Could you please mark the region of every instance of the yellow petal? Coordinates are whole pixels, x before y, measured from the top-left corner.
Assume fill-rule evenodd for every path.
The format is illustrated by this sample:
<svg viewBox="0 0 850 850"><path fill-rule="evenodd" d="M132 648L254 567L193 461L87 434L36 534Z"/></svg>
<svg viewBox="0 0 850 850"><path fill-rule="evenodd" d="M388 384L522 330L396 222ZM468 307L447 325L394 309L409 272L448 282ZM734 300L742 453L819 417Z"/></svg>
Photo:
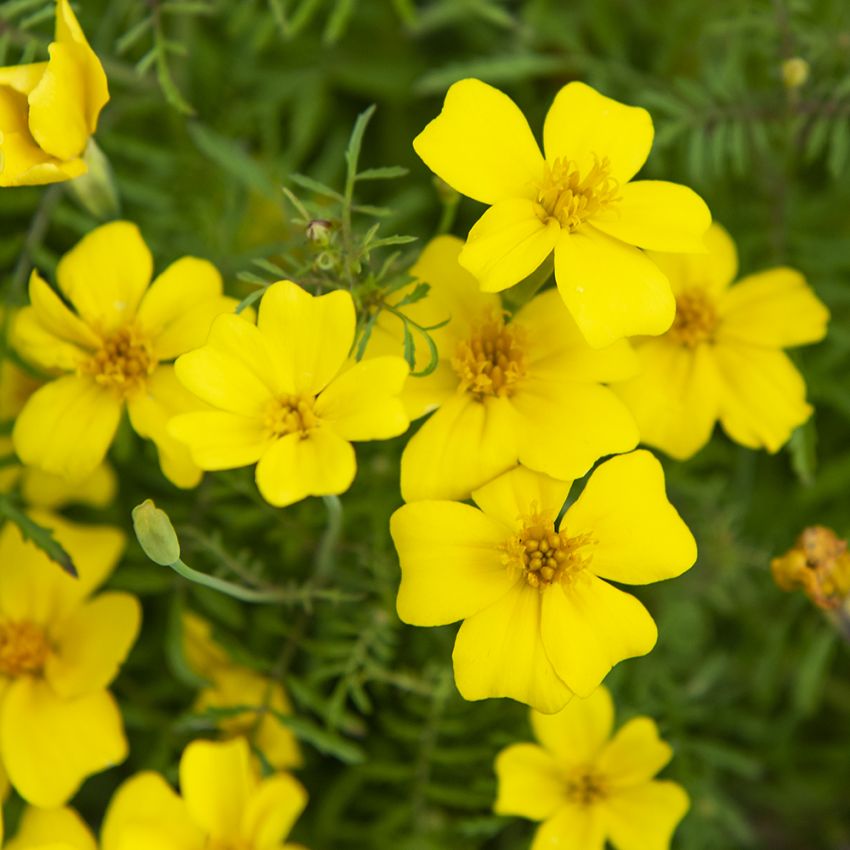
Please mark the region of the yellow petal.
<svg viewBox="0 0 850 850"><path fill-rule="evenodd" d="M507 593L517 580L503 564L501 547L512 534L511 528L468 505L451 502L422 501L400 507L391 517L390 529L400 562L401 580L397 601L398 614L403 621L414 625L431 626L447 624L470 616L492 604Z"/></svg>
<svg viewBox="0 0 850 850"><path fill-rule="evenodd" d="M413 142L415 151L430 169L460 193L487 204L513 197L532 197L543 172L543 159L526 120L512 100L500 91L476 79L464 79L449 87L440 115L429 123Z"/></svg>
<svg viewBox="0 0 850 850"><path fill-rule="evenodd" d="M21 94L28 95L38 83L47 67L48 62L40 62L0 68L0 86L7 86Z"/></svg>
<svg viewBox="0 0 850 850"><path fill-rule="evenodd" d="M42 383L35 377L6 358L0 362L0 422L8 422L18 415L26 401ZM8 448L7 453L12 452L11 438L6 437Z"/></svg>
<svg viewBox="0 0 850 850"><path fill-rule="evenodd" d="M201 346L206 342L213 319L221 313L234 311L237 301L222 296L222 276L211 262L194 257L184 257L170 264L153 282L142 299L137 316L138 325L153 342L157 360L167 360Z"/></svg>
<svg viewBox="0 0 850 850"><path fill-rule="evenodd" d="M472 492L472 498L485 514L496 519L512 530L522 527L521 518L539 512L556 517L563 506L569 492L571 482L554 479L542 473L533 471L524 467L516 467Z"/></svg>
<svg viewBox="0 0 850 850"><path fill-rule="evenodd" d="M15 350L20 353L23 359L46 370L75 371L79 365L89 358L90 352L76 344L58 336L48 328L34 307L28 307L21 310L13 322L10 335L11 342Z"/></svg>
<svg viewBox="0 0 850 850"><path fill-rule="evenodd" d="M516 463L517 449L514 410L507 399L490 397L479 403L466 393L457 393L432 415L408 442L401 457L401 493L406 502L424 499L464 499L476 488L510 468Z"/></svg>
<svg viewBox="0 0 850 850"><path fill-rule="evenodd" d="M307 802L307 793L301 784L289 774L279 773L264 779L252 794L243 815L241 834L247 846L258 848L275 848L284 841Z"/></svg>
<svg viewBox="0 0 850 850"><path fill-rule="evenodd" d="M612 388L626 404L637 422L643 443L661 449L677 460L687 460L708 443L719 414L720 388L712 347L704 344L692 349L675 343L666 338L643 341L636 349L642 370L636 377L622 383L614 384Z"/></svg>
<svg viewBox="0 0 850 850"><path fill-rule="evenodd" d="M717 223L713 223L703 237L704 246L708 253L676 253L648 252L648 256L655 262L668 278L674 293L693 288L706 289L711 296L716 298L730 285L737 275L738 263L736 246L726 230Z"/></svg>
<svg viewBox="0 0 850 850"><path fill-rule="evenodd" d="M516 284L536 270L555 248L561 229L557 221L551 217L545 224L536 213L536 204L531 200L523 198L505 198L489 208L470 230L467 242L459 256L459 263L476 278L484 292L498 292Z"/></svg>
<svg viewBox="0 0 850 850"><path fill-rule="evenodd" d="M583 476L598 459L604 455L631 450L638 444L639 434L633 418L624 404L609 388L596 384L585 384L562 379L558 381L529 380L524 381L512 400L517 416L516 424L520 463L563 480L573 480Z"/></svg>
<svg viewBox="0 0 850 850"><path fill-rule="evenodd" d="M168 423L169 433L176 439L189 447L193 460L201 469L216 470L236 468L256 463L271 444L272 440L261 419L220 411L203 411L174 416Z"/></svg>
<svg viewBox="0 0 850 850"><path fill-rule="evenodd" d="M707 250L702 239L711 224L711 213L702 198L689 188L679 184L663 181L644 180L629 183L619 189L619 201L592 217L592 223L596 228L625 243L656 251L703 253Z"/></svg>
<svg viewBox="0 0 850 850"><path fill-rule="evenodd" d="M46 680L58 696L70 699L108 687L117 674L137 637L141 618L141 610L137 598L125 593L105 593L82 605L57 628L51 629L55 650L48 659L45 669Z"/></svg>
<svg viewBox="0 0 850 850"><path fill-rule="evenodd" d="M66 700L57 696L45 681L23 676L14 681L5 694L0 722L0 755L13 786L29 802L44 809L64 805L87 777L123 761L128 753L120 713L114 700L106 690L100 690L74 700Z"/></svg>
<svg viewBox="0 0 850 850"><path fill-rule="evenodd" d="M35 317L48 333L83 350L91 350L99 347L100 340L96 333L83 321L69 309L48 284L40 276L36 270L32 271L29 283L29 294ZM55 365L61 367L61 363L48 363L49 367ZM22 311L20 315L24 315L28 311ZM78 365L76 360L74 366Z"/></svg>
<svg viewBox="0 0 850 850"><path fill-rule="evenodd" d="M498 783L498 794L494 806L495 813L505 815L517 815L536 820L544 820L556 812L564 803L564 772L562 766L545 750L533 744L515 744L501 751L496 758L495 767Z"/></svg>
<svg viewBox="0 0 850 850"><path fill-rule="evenodd" d="M114 469L104 462L96 468L92 474L77 482L47 473L32 467L26 469L21 482L21 495L27 504L46 509L57 509L70 504L83 504L98 508L105 508L111 504L117 491L117 479Z"/></svg>
<svg viewBox="0 0 850 850"><path fill-rule="evenodd" d="M214 639L212 626L208 621L193 612L184 609L182 618L183 634L182 649L188 664L194 672L206 679L211 679L214 673L230 666L230 656Z"/></svg>
<svg viewBox="0 0 850 850"><path fill-rule="evenodd" d="M654 621L641 603L636 598L619 590L584 570L568 584L553 584L542 593L541 631L545 650L558 676L579 696L588 696L598 687L612 667L624 659L647 654L657 642L657 631Z"/></svg>
<svg viewBox="0 0 850 850"><path fill-rule="evenodd" d="M563 233L555 249L555 274L557 285L565 303L587 341L594 348L604 347L623 337L638 335L658 335L669 329L675 315L675 302L667 279L657 266L639 250L585 225L575 233Z"/></svg>
<svg viewBox="0 0 850 850"><path fill-rule="evenodd" d="M22 815L15 838L4 845L5 850L97 850L97 845L91 831L76 811L69 808L58 808L49 810L27 807Z"/></svg>
<svg viewBox="0 0 850 850"><path fill-rule="evenodd" d="M139 303L151 279L153 263L151 254L136 225L125 221L117 221L100 226L81 239L58 263L56 275L59 287L86 323L101 333L112 331L127 324L135 315Z"/></svg>
<svg viewBox="0 0 850 850"><path fill-rule="evenodd" d="M795 428L807 421L813 410L805 400L806 390L803 378L788 357L781 351L736 343L726 343L715 348L715 358L721 382L720 421L727 434L735 441L751 448L765 448L770 452L776 452L786 443Z"/></svg>
<svg viewBox="0 0 850 850"><path fill-rule="evenodd" d="M588 550L591 558L589 568L593 573L604 578L628 584L645 584L677 576L692 567L697 555L696 544L691 533L666 496L663 470L660 463L647 451L641 450L606 461L595 470L577 502L568 509L561 525L570 535L589 534L594 542Z"/></svg>
<svg viewBox="0 0 850 850"><path fill-rule="evenodd" d="M541 599L539 591L521 581L498 601L463 622L458 633L453 654L455 681L462 696L469 701L494 697L508 697L525 703L545 713L554 713L563 708L572 696L572 692L557 674L544 649L541 633Z"/></svg>
<svg viewBox="0 0 850 850"><path fill-rule="evenodd" d="M183 355L175 363L177 378L188 390L209 404L227 411L248 416L262 416L272 397L293 392L293 386L284 382L274 364L272 350L258 328L240 316L232 315L220 315L213 321L207 344L201 348Z"/></svg>
<svg viewBox="0 0 850 850"><path fill-rule="evenodd" d="M231 741L219 742L196 740L187 746L181 758L179 769L181 793L193 821L203 829L211 841L236 845L240 843L242 820L249 800L255 792L257 781L251 762L250 749L245 739L237 738Z"/></svg>
<svg viewBox="0 0 850 850"><path fill-rule="evenodd" d="M191 411L201 406L196 397L186 390L178 380L173 366L161 365L150 376L143 389L128 401L128 412L131 424L137 433L152 440L156 445L162 470L166 477L180 488L192 488L201 481L202 470L193 460L188 446L173 436L168 427L171 418L186 411Z"/></svg>
<svg viewBox="0 0 850 850"><path fill-rule="evenodd" d="M537 829L530 850L603 850L605 842L605 825L599 808L566 804L552 817L546 821Z"/></svg>
<svg viewBox="0 0 850 850"><path fill-rule="evenodd" d="M648 112L642 108L627 106L603 95L582 82L572 82L563 87L556 97L546 117L544 127L544 145L547 161L563 157L576 163L583 174L589 171L597 160L609 158L611 175L622 184L630 180L646 161L651 148L654 134L652 120Z"/></svg>
<svg viewBox="0 0 850 850"><path fill-rule="evenodd" d="M606 778L606 787L620 789L648 782L669 762L673 754L671 747L659 737L657 726L654 721L647 717L637 717L624 724L600 754L596 765L598 769Z"/></svg>
<svg viewBox="0 0 850 850"><path fill-rule="evenodd" d="M102 463L117 429L123 406L121 399L109 389L98 385L92 378L69 375L57 379L38 389L30 398L16 421L13 433L15 451L24 463L77 481L88 476Z"/></svg>
<svg viewBox="0 0 850 850"><path fill-rule="evenodd" d="M555 756L560 764L570 768L593 763L611 735L614 719L614 705L610 692L603 684L585 698L576 697L561 711L551 716L531 710L531 721L535 736L545 749Z"/></svg>
<svg viewBox="0 0 850 850"><path fill-rule="evenodd" d="M40 625L49 626L62 621L84 598L106 580L116 566L126 541L125 535L118 529L105 526L81 526L47 513L32 511L31 516L36 522L51 529L58 541L72 557L78 572L76 579L65 573L32 542L24 541L16 525L7 522L0 530L0 563L4 565L0 573L0 611L11 620L28 620Z"/></svg>
<svg viewBox="0 0 850 850"><path fill-rule="evenodd" d="M154 846L158 850L202 850L206 845L206 839L198 825L193 822L184 802L158 773L144 772L135 775L123 783L116 792L109 805L101 832L102 850L151 850Z"/></svg>
<svg viewBox="0 0 850 850"><path fill-rule="evenodd" d="M824 338L830 313L807 284L802 274L790 268L783 267L770 270L744 278L728 290L720 303L720 319L717 334L718 342L735 341L772 348L789 347L816 342Z"/></svg>
<svg viewBox="0 0 850 850"><path fill-rule="evenodd" d="M688 795L679 785L668 781L653 781L614 795L603 803L604 816L612 843L617 850L669 850L673 833L689 807Z"/></svg>
<svg viewBox="0 0 850 850"><path fill-rule="evenodd" d="M588 345L563 301L557 289L550 289L536 296L517 313L511 323L521 330L523 352L525 356L528 373L535 378L551 381L563 380L567 375L572 381L593 382L605 382L622 380L638 373L638 363L634 352L626 340L621 340L603 348L594 349Z"/></svg>
<svg viewBox="0 0 850 850"><path fill-rule="evenodd" d="M259 460L256 470L256 482L261 494L271 504L277 507L285 507L309 496L335 495L346 491L351 485L356 473L356 459L352 445L327 427L319 427L311 430L305 439L299 434L290 434L272 443Z"/></svg>
<svg viewBox="0 0 850 850"><path fill-rule="evenodd" d="M29 133L5 132L0 140L0 158L2 166L0 173L0 187L27 186L44 185L69 180L84 174L88 169L83 160L79 158L65 161L58 160L44 153L33 141ZM0 88L0 109L2 109L3 94Z"/></svg>
<svg viewBox="0 0 850 850"><path fill-rule="evenodd" d="M283 374L289 376L296 393L316 394L330 383L341 369L350 352L354 339L356 319L353 299L347 291L339 290L320 296L313 296L291 281L280 281L268 287L261 301L258 318L258 328L275 354L276 364Z"/></svg>
<svg viewBox="0 0 850 850"><path fill-rule="evenodd" d="M322 420L331 424L335 432L344 439L352 441L386 439L404 433L410 424L399 396L409 374L409 367L402 357L377 357L356 363L332 380L319 396L315 404L315 413Z"/></svg>

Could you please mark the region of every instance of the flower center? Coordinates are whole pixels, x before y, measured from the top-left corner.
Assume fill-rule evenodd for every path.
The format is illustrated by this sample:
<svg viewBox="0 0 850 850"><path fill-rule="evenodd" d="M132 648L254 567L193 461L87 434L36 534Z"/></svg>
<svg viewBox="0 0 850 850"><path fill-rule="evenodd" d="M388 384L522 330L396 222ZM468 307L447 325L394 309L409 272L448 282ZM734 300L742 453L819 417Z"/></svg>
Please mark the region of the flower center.
<svg viewBox="0 0 850 850"><path fill-rule="evenodd" d="M607 796L607 791L601 777L587 769L583 769L568 780L566 792L570 801L580 806L588 806L599 801Z"/></svg>
<svg viewBox="0 0 850 850"><path fill-rule="evenodd" d="M544 222L551 218L557 219L562 227L572 232L576 230L582 222L619 200L619 182L610 175L610 161L606 158L596 159L594 164L583 178L576 163L565 158L557 158L551 163L545 163L543 178L540 183L537 197L538 215Z"/></svg>
<svg viewBox="0 0 850 850"><path fill-rule="evenodd" d="M681 344L691 348L697 347L701 343L711 341L718 322L717 312L711 299L703 289L693 288L680 293L676 301L676 313L673 324L669 332L675 340Z"/></svg>
<svg viewBox="0 0 850 850"><path fill-rule="evenodd" d="M506 397L512 395L516 384L525 374L523 343L524 336L522 327L506 323L504 315L495 312L488 315L475 325L469 338L458 343L452 362L453 367L460 379L461 390L471 394L480 400L487 396L499 396Z"/></svg>
<svg viewBox="0 0 850 850"><path fill-rule="evenodd" d="M114 388L126 396L135 392L142 388L157 365L150 342L132 327L124 327L102 341L100 349L91 356L81 367L82 372L93 376L97 383Z"/></svg>
<svg viewBox="0 0 850 850"><path fill-rule="evenodd" d="M273 400L268 406L265 413L264 423L267 433L276 440L290 434L300 434L302 438L306 437L310 429L316 427L319 421L314 411L314 398L310 396L287 395Z"/></svg>
<svg viewBox="0 0 850 850"><path fill-rule="evenodd" d="M50 651L50 646L43 631L39 626L27 621L19 622L0 622L0 676L14 677L33 674L40 672L46 661Z"/></svg>
<svg viewBox="0 0 850 850"><path fill-rule="evenodd" d="M582 554L579 550L593 542L588 533L572 537L564 530L556 531L553 516L539 513L534 513L525 518L522 530L504 545L505 552L504 561L508 566L521 570L526 581L531 587L543 588L555 582L569 580L589 564L591 557L589 551Z"/></svg>

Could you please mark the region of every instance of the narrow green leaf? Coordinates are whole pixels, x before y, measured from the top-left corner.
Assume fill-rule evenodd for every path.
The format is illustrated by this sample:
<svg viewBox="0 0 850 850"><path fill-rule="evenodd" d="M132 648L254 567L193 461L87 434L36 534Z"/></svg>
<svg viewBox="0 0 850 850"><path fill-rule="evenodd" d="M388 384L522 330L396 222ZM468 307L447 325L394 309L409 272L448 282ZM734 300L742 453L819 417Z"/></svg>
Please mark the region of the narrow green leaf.
<svg viewBox="0 0 850 850"><path fill-rule="evenodd" d="M17 525L24 539L29 540L41 549L47 557L59 565L62 570L75 578L79 575L70 555L53 535L52 530L36 522L11 502L8 497L0 497L0 515Z"/></svg>

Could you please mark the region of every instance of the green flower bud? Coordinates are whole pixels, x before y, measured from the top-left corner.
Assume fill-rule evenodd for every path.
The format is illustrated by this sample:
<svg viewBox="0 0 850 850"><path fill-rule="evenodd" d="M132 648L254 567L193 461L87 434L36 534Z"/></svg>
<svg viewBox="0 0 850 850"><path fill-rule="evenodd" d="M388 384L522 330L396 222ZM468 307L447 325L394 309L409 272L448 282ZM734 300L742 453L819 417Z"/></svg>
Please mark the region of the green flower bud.
<svg viewBox="0 0 850 850"><path fill-rule="evenodd" d="M157 564L164 566L170 566L180 559L180 546L176 533L168 516L165 512L157 508L152 500L148 499L133 509L132 514L135 533L140 544L146 555Z"/></svg>

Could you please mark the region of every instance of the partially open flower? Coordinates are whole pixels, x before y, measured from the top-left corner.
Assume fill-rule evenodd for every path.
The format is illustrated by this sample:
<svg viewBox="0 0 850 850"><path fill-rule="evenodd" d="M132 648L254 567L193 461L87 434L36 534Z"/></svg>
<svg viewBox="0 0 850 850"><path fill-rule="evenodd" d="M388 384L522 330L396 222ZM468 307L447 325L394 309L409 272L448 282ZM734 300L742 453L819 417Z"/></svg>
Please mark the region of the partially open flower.
<svg viewBox="0 0 850 850"><path fill-rule="evenodd" d="M775 582L783 590L791 591L800 588L819 607L830 610L840 607L850 596L850 554L847 548L847 541L839 538L833 530L823 526L813 526L804 529L791 549L783 556L773 559L771 568Z"/></svg>

